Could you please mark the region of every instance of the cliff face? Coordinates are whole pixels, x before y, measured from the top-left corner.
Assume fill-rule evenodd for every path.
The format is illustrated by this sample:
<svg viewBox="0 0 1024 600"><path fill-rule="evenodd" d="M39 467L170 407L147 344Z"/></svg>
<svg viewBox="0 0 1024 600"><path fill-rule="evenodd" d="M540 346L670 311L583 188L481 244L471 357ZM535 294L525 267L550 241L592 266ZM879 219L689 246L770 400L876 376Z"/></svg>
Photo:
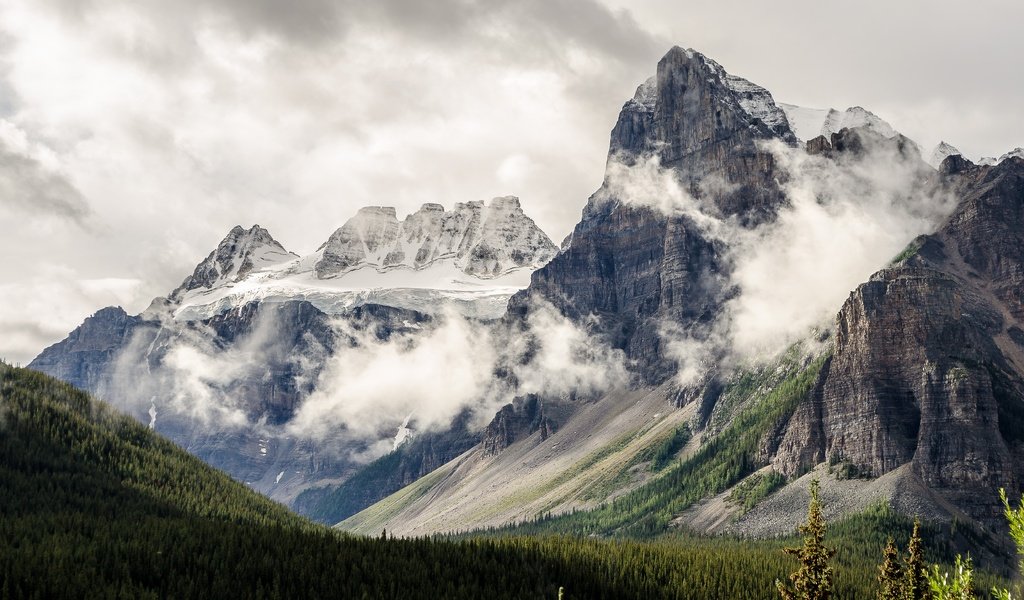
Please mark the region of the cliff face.
<svg viewBox="0 0 1024 600"><path fill-rule="evenodd" d="M997 522L1001 514L995 492L1000 487L1017 490L1024 476L1019 460L1024 440L1024 384L1021 379L1024 351L1020 340L1022 245L1024 218L1024 161L1008 161L995 168L977 168L953 156L942 165L946 184L961 198L959 206L937 233L914 241L915 253L896 266L879 272L853 292L836 317L835 351L822 392L801 407L793 418L774 463L788 475L822 460L850 463L859 474L876 477L909 463L924 483L948 497L973 517Z"/></svg>
<svg viewBox="0 0 1024 600"><path fill-rule="evenodd" d="M638 363L637 371L646 383L659 383L674 374L675 364L668 356L658 331L668 321L699 338L728 296L727 268L721 244L705 235L689 217L615 197L623 191L608 182L592 196L566 248L532 276L530 288L512 297L509 312L520 316L527 311L529 295L540 295L572 318L599 317L593 328ZM676 47L659 62L656 77L644 83L622 109L611 135L609 161L632 165L651 160L670 173L688 195L710 202L712 210L750 226L770 219L783 199L772 155L758 144L774 138L793 145L795 138L784 115L765 89L727 73L720 65L698 53Z"/></svg>

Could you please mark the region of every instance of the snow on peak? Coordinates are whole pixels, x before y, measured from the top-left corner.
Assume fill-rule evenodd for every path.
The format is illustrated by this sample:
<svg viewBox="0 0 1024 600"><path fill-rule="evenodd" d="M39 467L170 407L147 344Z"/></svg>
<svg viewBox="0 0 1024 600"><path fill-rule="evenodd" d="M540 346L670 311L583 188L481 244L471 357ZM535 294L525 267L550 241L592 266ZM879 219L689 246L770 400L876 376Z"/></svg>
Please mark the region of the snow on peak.
<svg viewBox="0 0 1024 600"><path fill-rule="evenodd" d="M788 123L785 113L775 102L770 92L764 88L740 77L725 73L724 68L722 71L725 75L723 81L728 88L737 94L738 101L742 109L750 116L761 121L771 129L777 130L788 127Z"/></svg>
<svg viewBox="0 0 1024 600"><path fill-rule="evenodd" d="M517 197L496 197L486 204L482 201L458 203L451 212L436 204L426 204L400 222L393 207L370 207L359 210L358 214L333 233L319 251L322 255L313 268L320 279L336 277L350 271L368 266L381 271L396 268L422 269L439 260L452 259L463 272L484 279L500 276L512 270L527 267L538 268L553 257L558 249L551 241L522 210Z"/></svg>
<svg viewBox="0 0 1024 600"><path fill-rule="evenodd" d="M952 155L962 155L962 153L955 147L942 140L936 147L931 154L928 163L935 168L938 168L945 158Z"/></svg>
<svg viewBox="0 0 1024 600"><path fill-rule="evenodd" d="M517 197L509 196L457 204L449 211L439 204L428 203L399 222L394 207L363 207L315 252L306 256L280 256L280 252L247 253L239 248L275 248L258 234L263 243L246 243L248 232L235 229L185 283L166 302L153 304L161 315L170 311L177 321L203 320L249 302L307 301L328 314L340 314L364 304L379 304L434 314L449 308L475 318L498 318L504 313L509 297L529 285L531 274L554 257L558 249L523 211ZM239 256L251 256L251 268L238 268Z"/></svg>
<svg viewBox="0 0 1024 600"><path fill-rule="evenodd" d="M978 165L988 166L992 166L1000 163L1009 158L1024 158L1024 148L1019 147L1004 154L998 158L988 157L983 158L978 161Z"/></svg>
<svg viewBox="0 0 1024 600"><path fill-rule="evenodd" d="M887 138L894 138L898 133L891 125L873 113L859 106L849 108L842 112L834 109L820 109L803 107L791 104L779 103L781 108L798 139L802 141L807 141L822 135L827 138L845 128L866 127L872 131Z"/></svg>
<svg viewBox="0 0 1024 600"><path fill-rule="evenodd" d="M267 230L258 225L253 225L248 231L239 226L233 227L212 253L198 265L195 270L171 296L176 297L185 292L202 288L211 289L222 285L239 281L247 276L250 272L294 259L298 256L286 251L282 245L273 238Z"/></svg>
<svg viewBox="0 0 1024 600"><path fill-rule="evenodd" d="M888 123L873 113L859 106L854 106L841 113L834 109L830 109L819 134L828 137L846 128L864 127L886 138L893 138L898 134Z"/></svg>

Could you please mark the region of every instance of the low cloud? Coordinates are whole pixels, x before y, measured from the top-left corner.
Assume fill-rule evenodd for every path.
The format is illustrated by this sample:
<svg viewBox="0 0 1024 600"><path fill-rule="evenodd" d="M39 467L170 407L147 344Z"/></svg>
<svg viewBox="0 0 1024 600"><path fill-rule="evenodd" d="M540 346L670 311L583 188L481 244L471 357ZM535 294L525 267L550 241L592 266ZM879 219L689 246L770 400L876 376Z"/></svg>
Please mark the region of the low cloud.
<svg viewBox="0 0 1024 600"><path fill-rule="evenodd" d="M368 460L393 449L392 438L398 429L412 423L417 431L444 430L460 415L468 413L472 427L484 427L498 409L519 395L534 394L551 397L587 397L626 383L628 377L623 354L600 342L542 301L534 300L525 324L500 324L490 327L450 312L442 316L438 325L425 332L395 336L384 342L364 332L352 331L344 322L338 326L358 343L339 350L330 357L313 393L303 403L287 427L288 434L321 440L331 437L364 442L350 446L358 449L369 442L369 449L354 458ZM501 369L506 377L495 375Z"/></svg>
<svg viewBox="0 0 1024 600"><path fill-rule="evenodd" d="M470 427L485 427L499 408L517 396L531 393L549 397L589 397L629 380L622 353L593 338L546 303L535 301L525 322L487 325L449 311L414 329L380 338L375 327L340 316L333 321L333 352L306 332L298 347L273 305L263 306L249 331L228 342L204 325L176 323L167 317L158 331L152 328L140 329L119 356L102 395L143 419L152 404L156 406L158 427L168 418L209 432L249 428L270 436L312 440L322 450L362 463L394 449L394 434L405 425L421 432L447 429L461 415L468 415ZM260 410L267 403L266 394L254 395L260 384L282 384L299 394L294 414L283 423L272 424Z"/></svg>
<svg viewBox="0 0 1024 600"><path fill-rule="evenodd" d="M356 340L356 345L339 349L327 362L314 391L303 403L288 426L289 432L295 435L322 439L332 435L371 440L389 430L394 433L396 426L411 414L420 429L433 429L448 425L458 413L484 398L491 381L496 355L488 335L456 314L447 314L439 325L421 335L411 334L395 336L386 341L379 340L370 332L353 330L345 321L339 321L338 328Z"/></svg>
<svg viewBox="0 0 1024 600"><path fill-rule="evenodd" d="M777 141L764 144L777 163L787 201L773 221L752 229L740 226L734 219L721 217L712 200L726 187L725 181L704 181L700 200L689 194L674 171L663 167L656 156L627 161L612 159L605 186L597 195L597 201L616 201L654 209L676 218L681 217L722 249L721 261L726 267L725 278L707 284L720 287L730 297L712 325L689 330L674 322L662 323L660 332L668 355L678 363L677 378L682 385L691 385L711 369L770 359L820 329L827 329L850 292L884 266L918 235L930 232L955 208L955 198L929 180L935 172L922 162L910 142L901 149L894 141L863 135L863 152L838 154L834 159L811 155Z"/></svg>
<svg viewBox="0 0 1024 600"><path fill-rule="evenodd" d="M775 142L767 145L786 176L783 186L789 203L773 222L740 236L732 258L734 282L742 292L728 304L732 343L736 353L749 356L764 354L773 356L803 337L814 327L828 325L851 291L884 266L917 236L934 230L956 205L953 196L927 184L932 172L914 152L901 153L891 141L865 137L865 151L859 155L841 155L835 161Z"/></svg>

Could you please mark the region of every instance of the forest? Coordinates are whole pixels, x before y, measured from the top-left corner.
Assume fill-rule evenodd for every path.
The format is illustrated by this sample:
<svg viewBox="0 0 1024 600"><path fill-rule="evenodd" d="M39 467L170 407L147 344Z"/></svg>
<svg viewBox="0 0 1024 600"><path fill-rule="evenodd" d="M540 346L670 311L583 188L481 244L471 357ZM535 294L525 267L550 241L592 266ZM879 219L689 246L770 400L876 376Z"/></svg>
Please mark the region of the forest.
<svg viewBox="0 0 1024 600"><path fill-rule="evenodd" d="M643 598L779 598L774 581L784 580L799 564L782 550L800 538L760 541L696 537L678 531L647 540L608 536L524 535L525 531L487 532L460 538L396 539L384 533L374 538L353 537L306 520L213 469L135 421L69 385L36 372L0 363L0 598L560 598ZM868 512L828 526L827 542L834 548L835 597L872 598L878 591L878 573L888 535L905 544L913 524L880 505ZM965 530L954 532L927 524L923 530L927 560L948 565L962 546L988 544ZM728 457L705 484L714 487L745 467L742 455ZM980 590L1002 581L981 567L974 574ZM777 400L780 405L809 382L799 381ZM1010 568L993 561L994 569L1008 576Z"/></svg>

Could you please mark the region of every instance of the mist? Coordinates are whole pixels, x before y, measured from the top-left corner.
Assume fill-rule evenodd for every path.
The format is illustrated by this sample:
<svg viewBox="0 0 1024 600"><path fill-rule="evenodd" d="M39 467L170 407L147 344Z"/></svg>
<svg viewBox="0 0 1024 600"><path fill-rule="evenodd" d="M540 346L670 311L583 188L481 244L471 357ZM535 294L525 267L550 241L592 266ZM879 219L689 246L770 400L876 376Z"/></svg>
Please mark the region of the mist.
<svg viewBox="0 0 1024 600"><path fill-rule="evenodd" d="M786 198L775 219L754 228L742 227L736 219L721 216L714 203L715 194L727 193L731 187L714 176L701 183L701 199L691 196L675 171L663 167L656 155L626 161L615 156L610 161L605 185L595 198L651 208L673 217L683 217L706 238L719 244L727 274L710 284L730 293L713 325L692 332L666 320L659 329L668 355L678 363L677 379L681 386L692 385L713 368L727 370L740 364L761 363L775 358L793 344L828 328L850 292L887 264L917 236L934 231L956 206L955 197L932 182L936 171L923 162L914 143L865 133L859 136L863 148L860 152L838 153L832 158L808 153L779 141L765 142L763 148L774 156Z"/></svg>

